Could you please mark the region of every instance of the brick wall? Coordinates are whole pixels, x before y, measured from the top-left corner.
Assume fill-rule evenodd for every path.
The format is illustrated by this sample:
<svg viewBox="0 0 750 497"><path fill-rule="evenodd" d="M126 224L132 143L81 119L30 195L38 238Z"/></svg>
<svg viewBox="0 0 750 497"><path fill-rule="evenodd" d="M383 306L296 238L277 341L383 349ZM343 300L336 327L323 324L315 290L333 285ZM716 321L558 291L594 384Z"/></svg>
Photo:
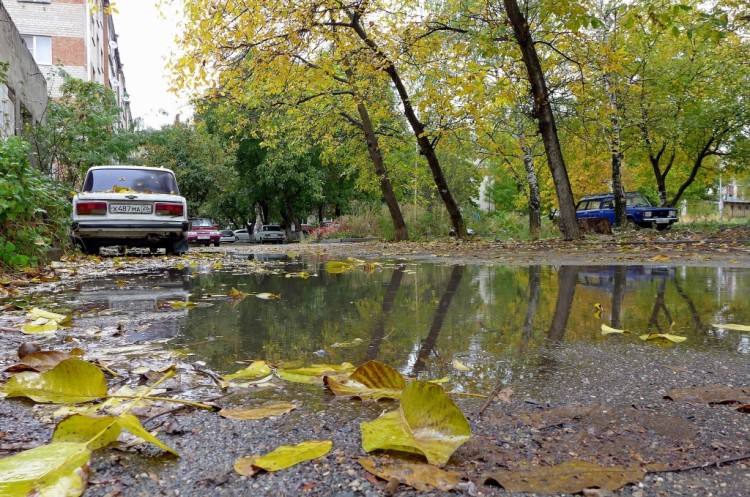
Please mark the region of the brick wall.
<svg viewBox="0 0 750 497"><path fill-rule="evenodd" d="M64 37L56 36L52 38L52 50L53 64L57 65L72 66L86 66L85 44L83 38L73 37Z"/></svg>

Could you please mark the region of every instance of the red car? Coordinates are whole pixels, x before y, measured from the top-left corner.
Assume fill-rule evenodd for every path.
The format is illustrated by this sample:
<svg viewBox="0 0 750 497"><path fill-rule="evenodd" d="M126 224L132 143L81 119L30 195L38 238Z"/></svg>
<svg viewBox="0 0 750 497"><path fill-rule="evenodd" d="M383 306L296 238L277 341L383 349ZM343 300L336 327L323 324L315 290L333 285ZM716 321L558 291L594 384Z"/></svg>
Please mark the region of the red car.
<svg viewBox="0 0 750 497"><path fill-rule="evenodd" d="M188 233L188 243L193 244L202 244L206 246L212 244L217 247L220 246L221 234L217 225L209 218L192 218L190 221L190 227Z"/></svg>

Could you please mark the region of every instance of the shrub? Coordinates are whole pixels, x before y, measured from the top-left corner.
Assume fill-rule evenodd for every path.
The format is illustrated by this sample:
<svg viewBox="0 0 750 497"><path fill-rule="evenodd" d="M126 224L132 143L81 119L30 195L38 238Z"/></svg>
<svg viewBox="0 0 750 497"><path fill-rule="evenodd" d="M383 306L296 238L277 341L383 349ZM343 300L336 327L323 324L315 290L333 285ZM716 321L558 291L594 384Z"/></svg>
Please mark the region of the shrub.
<svg viewBox="0 0 750 497"><path fill-rule="evenodd" d="M69 203L63 187L32 167L28 160L28 144L18 137L11 137L0 142L0 231L0 265L9 268L18 268L23 266L36 265L45 260L47 249L52 246L60 246L66 243L67 224L65 220L69 209Z"/></svg>

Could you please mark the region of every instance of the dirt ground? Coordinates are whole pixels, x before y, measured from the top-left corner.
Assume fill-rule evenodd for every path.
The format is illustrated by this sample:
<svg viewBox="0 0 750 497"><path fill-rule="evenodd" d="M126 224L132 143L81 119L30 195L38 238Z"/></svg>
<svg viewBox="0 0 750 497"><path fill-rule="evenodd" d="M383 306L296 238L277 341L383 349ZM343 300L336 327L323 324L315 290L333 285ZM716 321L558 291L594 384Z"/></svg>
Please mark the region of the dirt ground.
<svg viewBox="0 0 750 497"><path fill-rule="evenodd" d="M750 225L705 232L684 230L677 231L623 230L611 235L587 235L579 241L568 242L557 239L542 240L533 242L495 241L479 237L459 240L449 238L428 242L412 242L390 243L371 241L352 243L334 241L273 245L228 244L212 250L235 252L246 252L316 254L324 253L332 256L372 258L387 258L398 257L461 263L522 265L531 264L572 265L620 265L624 264L750 267Z"/></svg>
<svg viewBox="0 0 750 497"><path fill-rule="evenodd" d="M327 406L305 406L290 416L257 421L252 427L211 413L187 409L161 416L145 425L182 455L178 460L149 445L96 452L91 462L91 482L84 496L279 496L487 495L528 497L535 494L506 491L498 482L503 471L519 470L526 466L551 466L575 458L617 466L636 461L649 470L642 478L613 492L603 489L587 489L583 495L635 497L680 496L732 497L750 494L750 419L733 404L667 398L676 389L715 385L732 389L733 402L750 403L750 364L743 356L725 357L713 352L672 353L664 350L579 348L564 343L549 350L552 362L564 366L563 371L536 385L517 388L510 399L479 400L467 398L456 401L471 423L472 439L458 450L445 469L458 472L461 481L452 491L421 490L376 478L360 467L359 423L390 407L378 403L332 402ZM741 227L705 233L684 231L660 232L644 230L606 235L590 235L580 241L509 242L479 239L397 243L339 241L277 245L234 244L194 250L218 255L286 253L363 258L405 258L446 263L588 265L640 264L750 267L750 228ZM24 399L0 399L0 458L49 442L54 426L45 412ZM238 476L231 468L236 457L251 451L265 452L284 441L331 438L336 449L320 460L251 478ZM70 273L62 270L78 263L69 260L56 266L64 281L46 281L38 274L5 278L3 288L21 300L25 293L68 286L85 277L112 277L118 270L108 257L101 263L81 257L88 269ZM7 304L0 315L0 369L16 362L18 346L29 338L17 333L24 312ZM165 258L147 256L129 258L129 270L155 267ZM1 373L3 383L11 373ZM63 341L55 347L70 348Z"/></svg>

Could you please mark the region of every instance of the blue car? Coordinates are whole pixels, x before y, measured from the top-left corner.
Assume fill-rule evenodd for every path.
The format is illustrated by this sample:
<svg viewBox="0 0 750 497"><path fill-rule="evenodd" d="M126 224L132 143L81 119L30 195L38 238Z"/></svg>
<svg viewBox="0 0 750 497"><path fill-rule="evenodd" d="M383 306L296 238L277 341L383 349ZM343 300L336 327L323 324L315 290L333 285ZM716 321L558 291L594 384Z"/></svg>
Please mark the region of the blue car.
<svg viewBox="0 0 750 497"><path fill-rule="evenodd" d="M655 228L659 230L668 230L677 220L677 210L673 207L657 207L652 205L647 198L636 192L626 193L626 210L628 227L639 228ZM613 194L586 195L579 201L576 207L577 219L606 219L613 227L615 223L614 198Z"/></svg>

